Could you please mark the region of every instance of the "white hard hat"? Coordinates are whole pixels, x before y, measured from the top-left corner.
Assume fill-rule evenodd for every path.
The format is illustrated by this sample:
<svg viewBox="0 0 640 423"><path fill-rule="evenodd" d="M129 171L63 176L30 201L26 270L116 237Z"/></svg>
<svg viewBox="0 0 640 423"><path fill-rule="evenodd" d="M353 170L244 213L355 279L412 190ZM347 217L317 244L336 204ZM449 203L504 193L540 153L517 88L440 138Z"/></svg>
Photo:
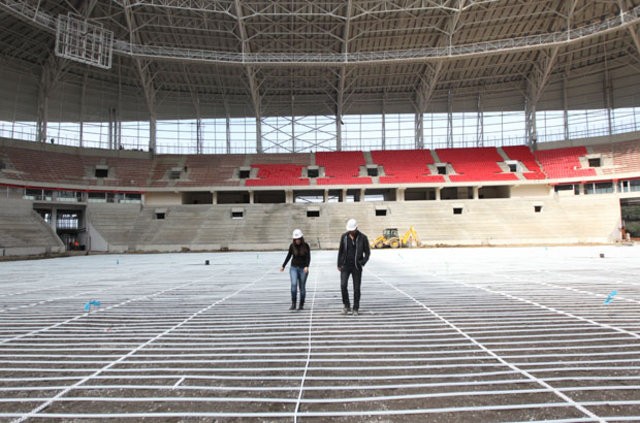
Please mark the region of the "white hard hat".
<svg viewBox="0 0 640 423"><path fill-rule="evenodd" d="M303 234L301 230L299 229L295 229L292 234L292 238L294 239L298 239L303 237Z"/></svg>
<svg viewBox="0 0 640 423"><path fill-rule="evenodd" d="M352 218L353 219L349 219L346 225L347 232L348 231L353 231L357 229L358 227L357 221L356 220Z"/></svg>

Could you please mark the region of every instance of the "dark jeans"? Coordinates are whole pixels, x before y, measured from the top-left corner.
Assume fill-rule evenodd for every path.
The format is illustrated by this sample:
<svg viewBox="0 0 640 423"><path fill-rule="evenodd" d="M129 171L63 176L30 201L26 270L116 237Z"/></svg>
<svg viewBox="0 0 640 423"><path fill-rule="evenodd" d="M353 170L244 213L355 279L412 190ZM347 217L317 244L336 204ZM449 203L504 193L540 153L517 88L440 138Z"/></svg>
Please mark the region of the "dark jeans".
<svg viewBox="0 0 640 423"><path fill-rule="evenodd" d="M354 292L353 307L354 311L359 309L359 305L361 293L360 289L361 285L362 269L357 269L352 267L344 266L341 271L341 284L342 302L345 307L350 308L349 294L348 289L348 284L349 276L351 276L353 281L353 290Z"/></svg>

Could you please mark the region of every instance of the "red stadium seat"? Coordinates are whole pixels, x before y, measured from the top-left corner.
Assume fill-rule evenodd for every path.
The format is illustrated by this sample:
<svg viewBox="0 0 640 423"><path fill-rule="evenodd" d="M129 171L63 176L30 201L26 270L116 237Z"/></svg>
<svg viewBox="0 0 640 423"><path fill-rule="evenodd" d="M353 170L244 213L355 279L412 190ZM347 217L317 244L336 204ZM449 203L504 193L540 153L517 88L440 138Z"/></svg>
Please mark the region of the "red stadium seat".
<svg viewBox="0 0 640 423"><path fill-rule="evenodd" d="M513 173L504 173L497 163L504 160L495 147L479 147L475 148L460 148L436 149L439 159L443 162L451 164L456 174L449 175L451 182L482 181L503 181L518 180L518 176Z"/></svg>

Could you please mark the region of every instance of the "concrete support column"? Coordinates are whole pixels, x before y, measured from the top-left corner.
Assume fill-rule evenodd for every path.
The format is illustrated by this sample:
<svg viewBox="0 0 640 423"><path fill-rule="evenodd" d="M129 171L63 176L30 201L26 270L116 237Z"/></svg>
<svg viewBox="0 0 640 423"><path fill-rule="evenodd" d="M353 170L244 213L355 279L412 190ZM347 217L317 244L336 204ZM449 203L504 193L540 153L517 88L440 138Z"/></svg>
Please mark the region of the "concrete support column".
<svg viewBox="0 0 640 423"><path fill-rule="evenodd" d="M479 199L479 193L480 187L478 186L474 186L473 189L473 199L475 199L475 200Z"/></svg>
<svg viewBox="0 0 640 423"><path fill-rule="evenodd" d="M54 232L56 232L57 224L57 209L55 208L53 208L51 212L51 220L50 224Z"/></svg>
<svg viewBox="0 0 640 423"><path fill-rule="evenodd" d="M254 204L254 191L249 191L249 204Z"/></svg>
<svg viewBox="0 0 640 423"><path fill-rule="evenodd" d="M218 204L218 198L217 191L212 191L212 204Z"/></svg>
<svg viewBox="0 0 640 423"><path fill-rule="evenodd" d="M285 190L285 203L290 204L294 203L294 195L293 190Z"/></svg>
<svg viewBox="0 0 640 423"><path fill-rule="evenodd" d="M443 188L437 187L435 193L435 199L436 201L440 201L441 199L441 189Z"/></svg>
<svg viewBox="0 0 640 423"><path fill-rule="evenodd" d="M397 188L396 191L396 201L399 202L404 202L405 200L405 194L406 188Z"/></svg>

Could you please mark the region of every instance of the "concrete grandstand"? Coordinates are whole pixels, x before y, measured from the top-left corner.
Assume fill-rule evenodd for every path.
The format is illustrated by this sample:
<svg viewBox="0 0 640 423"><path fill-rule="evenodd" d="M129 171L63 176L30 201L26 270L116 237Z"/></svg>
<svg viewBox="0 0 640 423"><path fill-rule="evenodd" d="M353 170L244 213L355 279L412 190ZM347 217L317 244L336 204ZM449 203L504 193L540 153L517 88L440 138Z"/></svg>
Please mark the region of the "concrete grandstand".
<svg viewBox="0 0 640 423"><path fill-rule="evenodd" d="M636 245L640 231L640 0L0 0L0 421L296 422L597 423L640 421L640 251ZM348 218L355 218L371 241L384 232L418 233L421 248L375 249L363 272L361 308L355 313L344 310L335 250ZM290 281L281 264L294 227L302 230L312 252L305 307L290 309Z"/></svg>
<svg viewBox="0 0 640 423"><path fill-rule="evenodd" d="M57 252L62 248L112 252L282 248L293 224L313 234L313 248L334 248L335 238L349 215L357 217L366 231L378 235L385 227L416 228L426 246L597 243L621 242L628 235L625 207L634 207L639 187L640 91L635 64L639 55L640 6L636 1L596 3L536 1L332 2L303 1L265 5L258 2L106 1L0 0L1 44L0 92L0 179L4 221L11 222L23 211L24 223L4 225L2 255ZM22 227L41 234L37 246ZM62 241L51 238L47 223ZM36 226L32 210L43 218Z"/></svg>
<svg viewBox="0 0 640 423"><path fill-rule="evenodd" d="M140 152L94 150L3 140L1 182L4 186L3 215L7 219L22 209L27 224L5 226L4 255L27 252L34 237L20 237L33 218L33 209L62 234L71 231L86 250L111 252L252 249L256 250L285 248L290 227L295 224L314 236L310 240L315 248L333 248L347 216L355 216L368 233L381 233L385 227L416 227L424 246L601 243L624 241L620 202L636 198L640 174L639 141L629 141L561 148L555 142L533 152L527 147L499 147L282 154L224 155L150 155ZM56 220L68 210L75 210L73 228L66 228ZM59 247L59 241L51 240L51 247ZM51 232L41 221L42 232Z"/></svg>
<svg viewBox="0 0 640 423"><path fill-rule="evenodd" d="M628 233L623 208L635 205L640 177L638 161L640 88L635 64L639 55L640 6L636 1L596 3L536 1L515 4L506 1L296 2L265 5L258 2L106 1L0 0L1 31L0 180L6 222L24 210L25 224L6 225L2 255L29 253L33 236L20 235L24 226L41 227L41 240L51 239L47 223L61 240L42 241L32 253L57 252L62 248L112 252L282 248L293 224L312 234L314 248L332 248L347 216L357 216L366 232L378 235L385 227L416 228L426 246L597 243L623 242ZM43 220L31 226L32 210Z"/></svg>

